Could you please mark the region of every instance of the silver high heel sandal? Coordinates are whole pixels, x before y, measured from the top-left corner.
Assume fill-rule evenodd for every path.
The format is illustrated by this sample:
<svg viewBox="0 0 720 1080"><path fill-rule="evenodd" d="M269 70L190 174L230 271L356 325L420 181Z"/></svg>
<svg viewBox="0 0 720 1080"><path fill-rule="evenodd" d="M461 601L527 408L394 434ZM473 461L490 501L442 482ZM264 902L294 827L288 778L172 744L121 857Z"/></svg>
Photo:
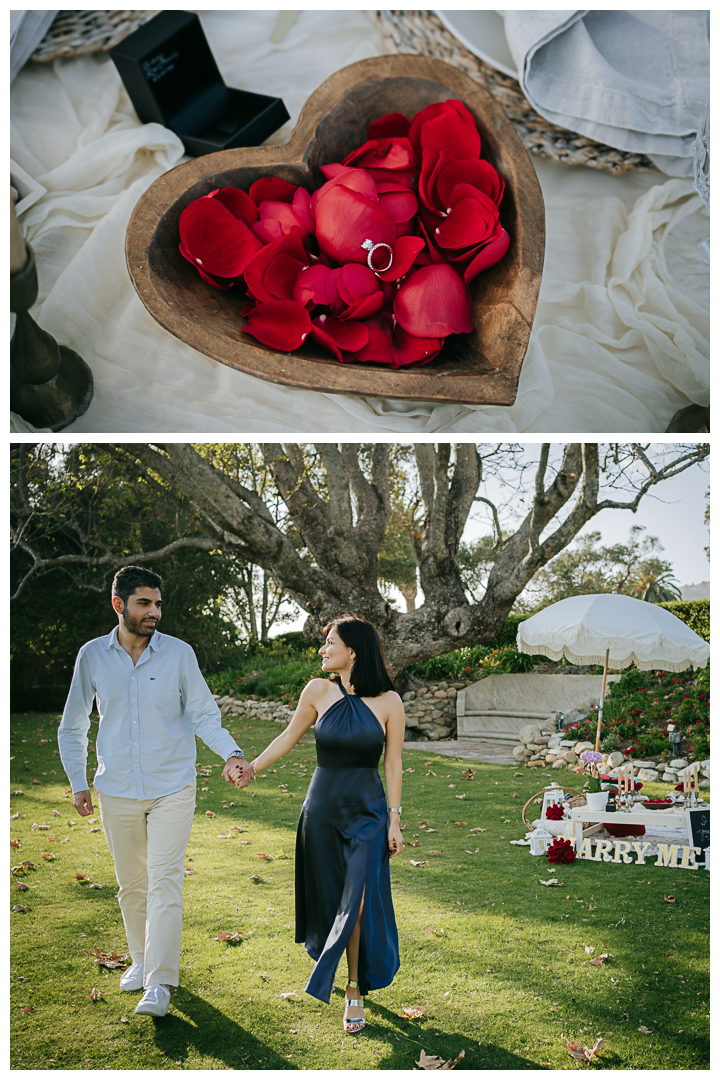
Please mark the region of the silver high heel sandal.
<svg viewBox="0 0 720 1080"><path fill-rule="evenodd" d="M358 1034L365 1026L365 1018L355 1017L343 1018L343 1027L345 1032L349 1034ZM363 1003L361 999L350 999L346 998L346 1009L351 1006L363 1008ZM356 981L348 980L347 985L354 989L359 989L359 985ZM351 1028L350 1025L360 1025Z"/></svg>

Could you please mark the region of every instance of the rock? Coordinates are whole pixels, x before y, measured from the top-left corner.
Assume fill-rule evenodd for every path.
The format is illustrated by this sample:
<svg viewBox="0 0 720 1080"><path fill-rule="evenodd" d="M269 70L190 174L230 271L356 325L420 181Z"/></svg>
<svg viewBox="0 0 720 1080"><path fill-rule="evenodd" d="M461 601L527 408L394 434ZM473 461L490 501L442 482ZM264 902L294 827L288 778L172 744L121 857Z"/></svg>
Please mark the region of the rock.
<svg viewBox="0 0 720 1080"><path fill-rule="evenodd" d="M447 691L444 689L439 689L434 692L434 698L439 699L447 699Z"/></svg>
<svg viewBox="0 0 720 1080"><path fill-rule="evenodd" d="M677 783L677 776L673 774L665 772L662 776L661 779L663 782L675 784Z"/></svg>
<svg viewBox="0 0 720 1080"><path fill-rule="evenodd" d="M539 753L532 755L531 759L529 760L532 762L538 762L543 761L544 763L544 756Z"/></svg>
<svg viewBox="0 0 720 1080"><path fill-rule="evenodd" d="M625 759L623 753L618 751L614 751L608 755L607 763L611 768L615 768L623 764Z"/></svg>
<svg viewBox="0 0 720 1080"><path fill-rule="evenodd" d="M637 768L642 769L648 769L657 770L657 763L650 761L645 761L629 759L625 759L630 763Z"/></svg>
<svg viewBox="0 0 720 1080"><path fill-rule="evenodd" d="M704 788L702 789L710 788L711 784L709 779L704 779L699 781L699 788Z"/></svg>
<svg viewBox="0 0 720 1080"><path fill-rule="evenodd" d="M428 688L426 687L420 687L416 692L416 696L419 698L427 694L428 692Z"/></svg>
<svg viewBox="0 0 720 1080"><path fill-rule="evenodd" d="M411 728L418 727L419 721L417 717L411 717L406 714L405 720L405 724L406 728Z"/></svg>
<svg viewBox="0 0 720 1080"><path fill-rule="evenodd" d="M532 759L526 763L528 767L536 767L540 766L545 763L537 759Z"/></svg>
<svg viewBox="0 0 720 1080"><path fill-rule="evenodd" d="M446 692L448 699L455 699L457 695L457 688L450 686Z"/></svg>
<svg viewBox="0 0 720 1080"><path fill-rule="evenodd" d="M567 762L564 758L558 758L552 765L553 769L557 769L566 766Z"/></svg>
<svg viewBox="0 0 720 1080"><path fill-rule="evenodd" d="M548 742L548 748L552 749L556 748L562 744L562 737L559 733L553 735L549 737ZM574 745L573 743L568 745Z"/></svg>
<svg viewBox="0 0 720 1080"><path fill-rule="evenodd" d="M443 681L436 684L436 689L445 690L447 690L449 684L447 682Z"/></svg>
<svg viewBox="0 0 720 1080"><path fill-rule="evenodd" d="M521 742L529 744L533 742L533 740L542 736L542 730L535 724L525 724L518 733L518 737Z"/></svg>
<svg viewBox="0 0 720 1080"><path fill-rule="evenodd" d="M533 740L533 745L549 745L549 737L544 736L540 736Z"/></svg>
<svg viewBox="0 0 720 1080"><path fill-rule="evenodd" d="M549 752L544 755L544 760L549 763L551 763L557 760L557 754L553 752Z"/></svg>
<svg viewBox="0 0 720 1080"><path fill-rule="evenodd" d="M648 768L643 768L638 771L637 778L642 782L652 782L658 779L660 775L657 770Z"/></svg>
<svg viewBox="0 0 720 1080"><path fill-rule="evenodd" d="M594 743L589 742L585 741L579 741L574 746L575 753L580 757L581 753L587 750L594 750Z"/></svg>
<svg viewBox="0 0 720 1080"><path fill-rule="evenodd" d="M564 760L569 764L576 764L578 760L577 754L572 750L567 750L564 756Z"/></svg>
<svg viewBox="0 0 720 1080"><path fill-rule="evenodd" d="M526 753L525 748L521 743L513 748L513 755L514 759L519 761L523 759Z"/></svg>
<svg viewBox="0 0 720 1080"><path fill-rule="evenodd" d="M683 758L675 758L670 763L670 768L675 769L680 769L684 768L688 765L688 761Z"/></svg>
<svg viewBox="0 0 720 1080"><path fill-rule="evenodd" d="M414 700L416 697L415 691L406 691L402 696L402 700L405 702Z"/></svg>

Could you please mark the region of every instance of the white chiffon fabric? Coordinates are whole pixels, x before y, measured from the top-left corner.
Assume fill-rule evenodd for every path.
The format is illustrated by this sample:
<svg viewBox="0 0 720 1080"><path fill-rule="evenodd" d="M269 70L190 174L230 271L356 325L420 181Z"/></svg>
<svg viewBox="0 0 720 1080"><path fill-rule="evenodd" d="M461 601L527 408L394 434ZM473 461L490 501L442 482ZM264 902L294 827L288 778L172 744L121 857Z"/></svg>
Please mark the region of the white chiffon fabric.
<svg viewBox="0 0 720 1080"><path fill-rule="evenodd" d="M547 206L547 249L540 299L515 405L475 407L315 393L267 383L214 362L168 334L148 314L133 289L125 266L124 237L131 211L148 184L184 159L180 139L159 124L140 125L111 61L103 55L24 67L12 86L12 158L48 190L20 219L25 235L35 250L40 292L34 315L58 340L79 352L92 367L96 391L89 409L67 432L289 433L663 432L676 411L692 403L708 405L709 321L708 275L701 242L709 231L706 211L690 180L635 173L616 176L534 160ZM382 51L381 39L363 11L304 11L281 44L269 41L277 12L201 12L203 26L227 84L282 96L292 121L270 141L284 143L308 95L336 69ZM36 431L14 415L14 431Z"/></svg>

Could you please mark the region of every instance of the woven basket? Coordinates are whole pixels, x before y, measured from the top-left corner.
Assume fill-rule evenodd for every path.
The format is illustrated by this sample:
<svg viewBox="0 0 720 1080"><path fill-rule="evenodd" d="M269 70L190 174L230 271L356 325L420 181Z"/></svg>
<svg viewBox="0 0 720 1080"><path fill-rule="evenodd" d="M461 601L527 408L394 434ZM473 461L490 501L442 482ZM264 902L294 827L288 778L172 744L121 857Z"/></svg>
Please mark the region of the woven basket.
<svg viewBox="0 0 720 1080"><path fill-rule="evenodd" d="M467 49L449 32L435 15L428 11L370 11L369 16L382 33L386 51L390 53L409 53L437 57L458 67L487 88L501 103L525 147L530 152L553 161L574 165L582 164L617 174L633 170L656 172L656 168L647 156L617 150L555 125L537 113L521 91L519 83L482 61Z"/></svg>
<svg viewBox="0 0 720 1080"><path fill-rule="evenodd" d="M109 50L157 14L159 10L118 11L67 10L59 12L45 37L32 55L31 60L43 63L59 58L68 58Z"/></svg>

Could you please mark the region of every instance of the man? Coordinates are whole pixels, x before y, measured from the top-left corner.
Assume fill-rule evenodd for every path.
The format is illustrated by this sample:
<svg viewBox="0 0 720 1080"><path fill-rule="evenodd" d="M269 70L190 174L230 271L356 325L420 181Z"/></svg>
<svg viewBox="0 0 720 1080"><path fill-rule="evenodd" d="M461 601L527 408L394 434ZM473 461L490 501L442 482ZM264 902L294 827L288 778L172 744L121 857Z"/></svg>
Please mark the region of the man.
<svg viewBox="0 0 720 1080"><path fill-rule="evenodd" d="M97 769L94 782L100 812L120 888L118 893L132 964L119 981L121 990L146 990L135 1013L163 1016L169 1011L170 987L178 985L186 851L195 807L196 775L196 735L226 762L222 777L232 783L249 767L231 735L221 726L220 713L188 644L155 630L161 615L162 578L146 569L127 565L116 574L112 586L112 605L120 621L110 634L86 643L79 652L58 736L62 764L72 785L74 806L83 818L93 813L93 803L86 776L89 717L95 699L100 719L97 741Z"/></svg>

